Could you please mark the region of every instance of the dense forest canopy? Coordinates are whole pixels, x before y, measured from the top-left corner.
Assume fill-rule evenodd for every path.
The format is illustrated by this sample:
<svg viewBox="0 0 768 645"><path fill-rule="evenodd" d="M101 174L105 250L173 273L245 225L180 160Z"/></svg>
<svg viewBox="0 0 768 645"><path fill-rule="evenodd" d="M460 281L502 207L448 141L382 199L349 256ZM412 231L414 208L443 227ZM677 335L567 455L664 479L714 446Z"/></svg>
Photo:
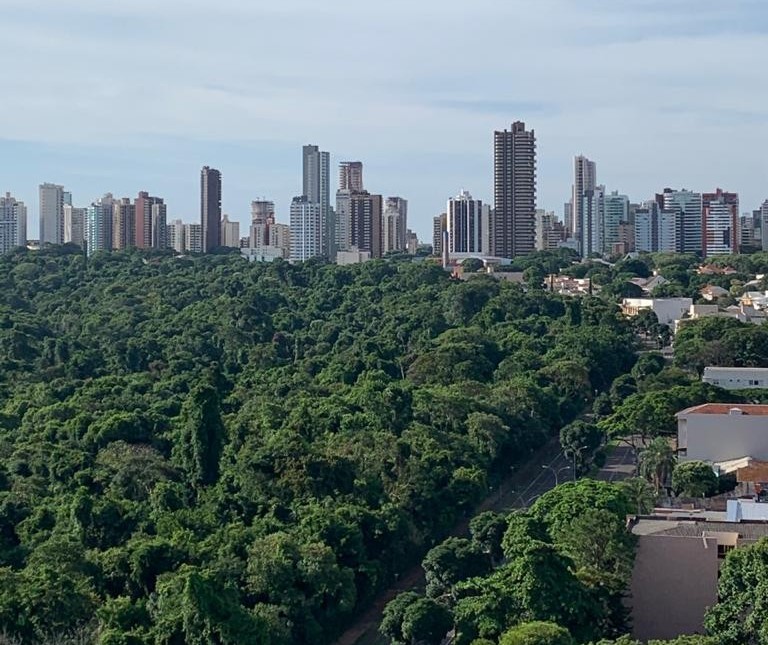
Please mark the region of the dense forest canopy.
<svg viewBox="0 0 768 645"><path fill-rule="evenodd" d="M495 478L573 420L635 362L634 335L614 304L595 298L567 299L480 276L461 283L434 264L378 261L350 267L321 264L249 264L235 255L180 258L131 252L85 256L65 247L36 253L21 251L0 259L0 631L29 644L79 630L101 645L328 642L404 567L420 559L484 495Z"/></svg>

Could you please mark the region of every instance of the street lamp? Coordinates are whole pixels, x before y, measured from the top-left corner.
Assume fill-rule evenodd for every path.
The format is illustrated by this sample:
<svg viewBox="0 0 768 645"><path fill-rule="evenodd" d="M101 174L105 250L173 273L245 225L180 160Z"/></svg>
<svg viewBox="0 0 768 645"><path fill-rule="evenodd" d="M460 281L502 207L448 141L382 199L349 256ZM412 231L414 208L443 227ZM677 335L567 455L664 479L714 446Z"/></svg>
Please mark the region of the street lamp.
<svg viewBox="0 0 768 645"><path fill-rule="evenodd" d="M576 462L576 457L578 453L580 455L583 450L589 449L589 446L584 445L572 451L573 467L573 480L575 483L577 479Z"/></svg>
<svg viewBox="0 0 768 645"><path fill-rule="evenodd" d="M559 486L559 473L569 469L569 466L565 466L558 469L555 469L553 466L544 464L544 465L540 466L544 469L550 470L553 474L555 479L555 486Z"/></svg>

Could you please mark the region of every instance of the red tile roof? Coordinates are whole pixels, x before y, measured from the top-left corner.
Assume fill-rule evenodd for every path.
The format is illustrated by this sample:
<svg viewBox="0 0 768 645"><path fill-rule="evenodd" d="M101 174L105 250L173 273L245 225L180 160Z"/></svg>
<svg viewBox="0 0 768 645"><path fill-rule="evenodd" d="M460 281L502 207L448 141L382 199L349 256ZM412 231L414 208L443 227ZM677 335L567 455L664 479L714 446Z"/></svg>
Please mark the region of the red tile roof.
<svg viewBox="0 0 768 645"><path fill-rule="evenodd" d="M740 404L728 404L708 403L689 408L677 413L677 416L683 415L694 414L727 415L733 410L738 409L743 415L752 416L768 416L768 405Z"/></svg>

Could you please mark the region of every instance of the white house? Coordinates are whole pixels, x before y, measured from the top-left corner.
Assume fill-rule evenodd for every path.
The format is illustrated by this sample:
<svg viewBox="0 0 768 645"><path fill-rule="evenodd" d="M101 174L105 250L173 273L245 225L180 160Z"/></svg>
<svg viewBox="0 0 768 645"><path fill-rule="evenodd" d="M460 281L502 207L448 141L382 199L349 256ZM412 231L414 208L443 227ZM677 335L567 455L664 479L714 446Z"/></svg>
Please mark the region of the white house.
<svg viewBox="0 0 768 645"><path fill-rule="evenodd" d="M690 298L626 298L622 300L622 312L628 316L634 316L645 310L652 310L656 315L660 324L671 325L676 320L681 319L689 310L694 301Z"/></svg>
<svg viewBox="0 0 768 645"><path fill-rule="evenodd" d="M744 367L705 367L702 379L703 382L729 390L748 389L764 389L768 388L768 368Z"/></svg>
<svg viewBox="0 0 768 645"><path fill-rule="evenodd" d="M699 460L716 464L746 457L750 457L762 461L768 461L768 405L724 404L709 403L689 408L677 413L678 425L678 454L681 461Z"/></svg>

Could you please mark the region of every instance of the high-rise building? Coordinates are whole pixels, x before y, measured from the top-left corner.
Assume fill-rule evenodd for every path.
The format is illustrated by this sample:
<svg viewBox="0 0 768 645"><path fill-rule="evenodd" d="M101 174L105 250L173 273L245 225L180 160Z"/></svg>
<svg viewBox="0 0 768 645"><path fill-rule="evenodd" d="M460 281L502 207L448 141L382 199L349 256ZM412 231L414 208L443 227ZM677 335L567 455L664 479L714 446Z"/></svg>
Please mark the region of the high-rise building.
<svg viewBox="0 0 768 645"><path fill-rule="evenodd" d="M193 224L184 224L184 251L194 253L204 253L204 242L203 225L201 224L191 223Z"/></svg>
<svg viewBox="0 0 768 645"><path fill-rule="evenodd" d="M383 254L396 251L406 251L407 211L408 203L406 199L399 197L387 197L385 201L384 210L382 217L382 224L383 228L382 237Z"/></svg>
<svg viewBox="0 0 768 645"><path fill-rule="evenodd" d="M79 208L75 207L70 204L65 204L63 208L64 212L64 233L63 242L75 244L84 249L85 244L85 223L87 208Z"/></svg>
<svg viewBox="0 0 768 645"><path fill-rule="evenodd" d="M291 261L305 261L315 257L323 256L323 233L322 229L323 223L320 203L311 201L307 195L293 198L290 211L290 257Z"/></svg>
<svg viewBox="0 0 768 645"><path fill-rule="evenodd" d="M382 235L383 231L382 220L382 196L372 194L364 191L351 194L350 208L351 212L350 241L351 247L357 251L370 253L370 258L381 258L383 254Z"/></svg>
<svg viewBox="0 0 768 645"><path fill-rule="evenodd" d="M768 251L768 198L762 204L759 210L759 214L762 242L762 251Z"/></svg>
<svg viewBox="0 0 768 645"><path fill-rule="evenodd" d="M622 242L619 230L621 224L629 221L629 200L627 196L619 194L616 190L604 195L603 220L602 243L602 254L611 255L616 244Z"/></svg>
<svg viewBox="0 0 768 645"><path fill-rule="evenodd" d="M167 211L163 198L152 196L147 192L141 190L134 201L135 211L135 229L134 238L136 248L165 248L164 242L159 245L155 242L165 240L165 231Z"/></svg>
<svg viewBox="0 0 768 645"><path fill-rule="evenodd" d="M204 166L201 172L201 214L202 244L203 252L209 253L214 249L221 246L220 232L222 193L222 180L220 170Z"/></svg>
<svg viewBox="0 0 768 645"><path fill-rule="evenodd" d="M335 236L336 229L333 212L330 205L330 156L328 152L322 151L316 145L304 145L303 150L303 196L306 196L309 203L319 204L322 222L321 239L322 254L329 258L335 257Z"/></svg>
<svg viewBox="0 0 768 645"><path fill-rule="evenodd" d="M261 199L263 200L255 200L251 202L251 216L252 222L258 222L269 223L270 221L274 222L275 216L275 209L274 202L272 201Z"/></svg>
<svg viewBox="0 0 768 645"><path fill-rule="evenodd" d="M568 200L570 201L565 202L563 208L563 223L568 236L573 236L573 205L572 200Z"/></svg>
<svg viewBox="0 0 768 645"><path fill-rule="evenodd" d="M123 198L114 202L113 209L113 219L112 232L113 236L112 245L112 249L119 250L135 247L136 219L136 213L135 206L129 198Z"/></svg>
<svg viewBox="0 0 768 645"><path fill-rule="evenodd" d="M44 183L39 186L39 211L40 219L39 230L41 247L47 244L63 244L63 208L65 201L65 192L63 186L50 183Z"/></svg>
<svg viewBox="0 0 768 645"><path fill-rule="evenodd" d="M166 225L166 239L167 247L173 249L178 253L184 253L186 249L185 245L184 224L181 219L175 219Z"/></svg>
<svg viewBox="0 0 768 645"><path fill-rule="evenodd" d="M581 257L587 258L594 254L603 254L605 191L604 186L599 186L593 189L586 189L581 196L579 207L576 209L579 246Z"/></svg>
<svg viewBox="0 0 768 645"><path fill-rule="evenodd" d="M363 178L363 163L359 161L344 161L339 163L339 190L354 192L360 192L364 191Z"/></svg>
<svg viewBox="0 0 768 645"><path fill-rule="evenodd" d="M734 254L739 252L739 198L737 193L724 192L719 188L713 193L706 193L702 195L702 250L704 258L716 255Z"/></svg>
<svg viewBox="0 0 768 645"><path fill-rule="evenodd" d="M585 216L583 210L587 193L593 193L597 188L596 163L581 155L574 157L574 179L572 187L572 198L571 221L566 220L566 226L574 237L580 240L584 240L584 233L582 232L583 222Z"/></svg>
<svg viewBox="0 0 768 645"><path fill-rule="evenodd" d="M279 223L275 223L270 226L269 235L269 246L280 249L282 252L282 257L286 258L290 257L291 247L291 229L289 225Z"/></svg>
<svg viewBox="0 0 768 645"><path fill-rule="evenodd" d="M702 194L686 190L674 190L666 187L662 193L657 195L657 201L661 209L675 211L679 214L678 221L680 229L678 233L678 252L687 253L699 253L703 251L702 230Z"/></svg>
<svg viewBox="0 0 768 645"><path fill-rule="evenodd" d="M475 200L468 191L462 190L459 195L447 201L447 212L446 229L448 233L449 254L475 253L488 255L489 250L483 246L483 241L488 237L486 232L489 226L490 210L488 206L483 204L481 200Z"/></svg>
<svg viewBox="0 0 768 645"><path fill-rule="evenodd" d="M98 251L107 251L112 249L114 212L115 201L111 193L106 193L103 197L91 204L86 210L84 231L87 254L91 255Z"/></svg>
<svg viewBox="0 0 768 645"><path fill-rule="evenodd" d="M228 215L224 214L221 221L221 232L220 234L221 246L232 248L240 248L240 226L239 222L230 220Z"/></svg>
<svg viewBox="0 0 768 645"><path fill-rule="evenodd" d="M565 228L563 224L558 221L554 212L541 209L537 209L536 214L536 251L555 250L565 238Z"/></svg>
<svg viewBox="0 0 768 645"><path fill-rule="evenodd" d="M672 210L662 210L656 201L652 200L645 203L634 211L634 243L636 251L655 252L675 252L678 246L679 218L679 212Z"/></svg>
<svg viewBox="0 0 768 645"><path fill-rule="evenodd" d="M419 244L419 240L417 234L409 229L408 229L406 233L406 249L409 255L416 255L418 250Z"/></svg>
<svg viewBox="0 0 768 645"><path fill-rule="evenodd" d="M444 233L447 233L447 213L443 213L433 218L433 233L432 237L433 255L438 256L442 256L442 248Z"/></svg>
<svg viewBox="0 0 768 645"><path fill-rule="evenodd" d="M27 242L27 210L24 203L15 199L10 193L6 192L4 197L0 197L0 254L7 253L17 247L26 246Z"/></svg>
<svg viewBox="0 0 768 645"><path fill-rule="evenodd" d="M496 131L494 135L494 191L495 203L491 241L494 256L512 258L531 253L535 248L536 172L536 140L534 130L526 131L524 122L514 122L510 130Z"/></svg>

